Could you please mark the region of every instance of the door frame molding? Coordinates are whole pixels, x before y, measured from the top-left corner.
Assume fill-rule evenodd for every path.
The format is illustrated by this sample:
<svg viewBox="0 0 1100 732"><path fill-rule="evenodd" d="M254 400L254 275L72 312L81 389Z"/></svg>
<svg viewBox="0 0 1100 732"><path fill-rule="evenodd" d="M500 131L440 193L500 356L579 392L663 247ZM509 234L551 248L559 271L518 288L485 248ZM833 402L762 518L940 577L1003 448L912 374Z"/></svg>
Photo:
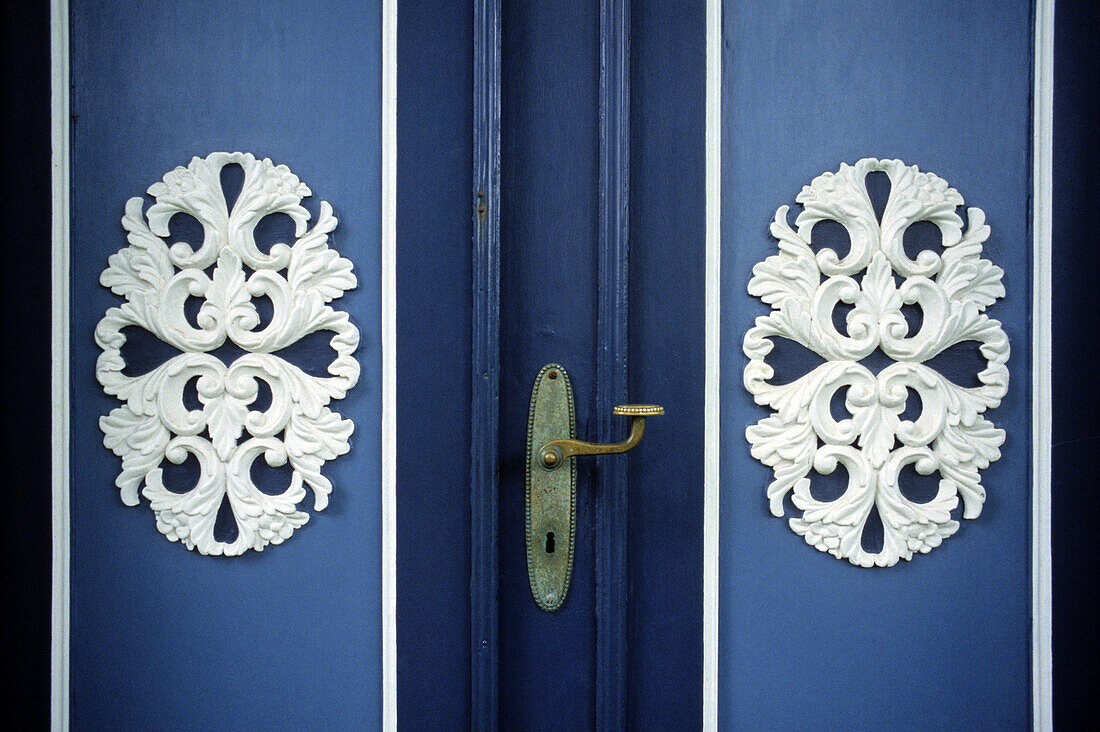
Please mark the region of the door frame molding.
<svg viewBox="0 0 1100 732"><path fill-rule="evenodd" d="M51 291L51 436L53 448L51 460L52 530L51 667L51 727L55 730L67 730L69 726L70 547L69 501L70 495L69 465L70 443L69 361L70 153L70 82L69 13L68 0L50 0L51 70L51 190L52 198L51 267L52 286Z"/></svg>
<svg viewBox="0 0 1100 732"><path fill-rule="evenodd" d="M397 349L396 345L397 313L396 241L397 237L397 38L398 0L382 0L381 69L382 74L381 127L382 156L381 177L381 306L382 406L381 413L382 601L382 727L386 732L396 732L397 726L397 533Z"/></svg>
<svg viewBox="0 0 1100 732"><path fill-rule="evenodd" d="M716 730L718 717L718 672L719 662L718 639L719 578L720 428L720 382L721 228L721 166L722 0L707 0L705 27L706 40L705 119L705 253L704 434L703 603L703 682L702 717L704 730Z"/></svg>
<svg viewBox="0 0 1100 732"><path fill-rule="evenodd" d="M599 24L600 59L599 104L596 381L595 414L597 443L616 442L621 428L612 413L613 406L628 402L628 375L630 124L630 0L601 0ZM597 457L595 504L596 728L603 730L623 729L626 724L627 686L627 555L628 511L627 462L614 456Z"/></svg>
<svg viewBox="0 0 1100 732"><path fill-rule="evenodd" d="M470 606L470 725L476 729L496 729L498 717L498 495L500 279L500 221L501 13L500 0L473 0L473 149L471 193L472 240L470 443Z"/></svg>
<svg viewBox="0 0 1100 732"><path fill-rule="evenodd" d="M1031 477L1032 503L1031 553L1032 597L1032 703L1033 728L1040 730L1053 728L1052 679L1051 486L1052 400L1052 307L1051 303L1053 168L1054 13L1056 0L1034 0L1034 14L1032 120L1033 130L1032 153L1032 393Z"/></svg>
<svg viewBox="0 0 1100 732"><path fill-rule="evenodd" d="M1052 397L1051 386L1051 306L1054 42L1054 0L1034 0L1032 124L1032 253L1031 516L1031 601L1032 611L1031 674L1033 727L1038 730L1052 729L1051 474ZM709 731L718 729L719 490L720 440L720 285L722 26L722 0L706 0L706 151L705 300L706 326L705 359L704 551L703 592L703 728Z"/></svg>

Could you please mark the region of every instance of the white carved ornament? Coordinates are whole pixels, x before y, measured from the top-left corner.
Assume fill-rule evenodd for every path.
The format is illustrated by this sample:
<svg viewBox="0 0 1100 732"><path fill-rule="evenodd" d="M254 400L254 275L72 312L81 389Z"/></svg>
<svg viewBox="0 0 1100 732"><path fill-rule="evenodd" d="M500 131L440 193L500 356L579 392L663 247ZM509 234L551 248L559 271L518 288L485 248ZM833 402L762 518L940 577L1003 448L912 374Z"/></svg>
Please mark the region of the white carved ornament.
<svg viewBox="0 0 1100 732"><path fill-rule="evenodd" d="M978 472L999 458L1005 434L981 415L998 404L1007 391L1009 342L999 323L982 312L1003 295L1002 270L980 256L990 232L982 210L969 207L966 231L956 209L964 199L942 179L897 160L865 159L814 179L795 199L804 207L792 230L787 221L788 206L780 206L770 228L780 251L754 267L748 291L772 307L745 335L743 349L749 360L743 382L758 404L772 408L774 413L745 430L753 456L774 470L767 494L772 514L782 518L787 492L802 515L789 520L790 527L810 545L860 566L889 566L935 547L960 527L950 514L962 497L964 518L978 518L986 495ZM825 359L824 363L786 386L767 383L775 373L766 361L775 337L793 340ZM952 345L975 340L985 364L975 388L961 388L926 363ZM902 247L905 229L917 221L932 221L942 234L943 256L926 249L911 261ZM921 475L940 474L938 493L928 502L909 501L899 487L899 472L909 464ZM830 248L811 249L814 224L824 220L840 222L849 234L852 249L843 255ZM848 472L847 490L833 501L817 500L811 493L811 471L829 475L840 465ZM892 187L880 223L864 183L871 171L885 171ZM883 525L883 547L878 553L865 552L861 540L865 522L876 505ZM879 348L894 362L876 374L858 362ZM911 333L900 308L913 303L924 316L918 332ZM829 407L834 394L846 386L846 418L835 420ZM915 420L901 419L909 392L918 393L923 409ZM841 303L852 305L843 335L833 325L832 312Z"/></svg>
<svg viewBox="0 0 1100 732"><path fill-rule="evenodd" d="M328 235L338 225L328 202L321 202L318 222L307 230L308 213L300 201L312 193L288 168L246 153L217 152L174 169L147 190L156 200L143 216L143 198L129 199L122 222L130 245L111 256L99 282L127 301L109 309L95 330L101 351L95 373L104 390L125 403L100 419L105 445L122 458L122 470L116 481L125 505L137 506L139 490L150 501L159 529L167 538L207 555L234 555L282 542L309 519L297 506L306 496L303 481L313 490L315 511L325 509L333 485L320 471L324 463L348 452L353 423L326 407L332 399L341 399L358 380L359 364L353 357L360 334L347 315L327 304L357 285L351 262L328 247ZM123 327L140 327L182 352L145 374L132 377L124 374ZM336 356L328 368L329 377L314 377L275 353L316 331L329 331ZM253 233L259 220L272 213L287 214L295 223L295 242L274 244L265 255L257 246ZM261 455L269 466L291 465L290 485L279 496L262 493L250 478L250 467ZM184 493L167 490L162 481L162 461L182 464L189 454L196 458L201 472L194 487ZM205 239L196 252L185 242L167 243L169 220L177 213L190 214L202 224ZM236 163L244 169L243 187L230 211L219 179L223 166ZM229 544L214 538L214 521L226 496L237 524L237 538ZM227 365L210 353L228 340L248 352ZM266 296L274 306L271 321L263 328L253 299ZM261 411L249 408L257 399L260 379L270 387L270 404ZM184 305L189 297L202 299L194 328L185 316ZM200 409L188 409L184 402L185 387L194 379Z"/></svg>

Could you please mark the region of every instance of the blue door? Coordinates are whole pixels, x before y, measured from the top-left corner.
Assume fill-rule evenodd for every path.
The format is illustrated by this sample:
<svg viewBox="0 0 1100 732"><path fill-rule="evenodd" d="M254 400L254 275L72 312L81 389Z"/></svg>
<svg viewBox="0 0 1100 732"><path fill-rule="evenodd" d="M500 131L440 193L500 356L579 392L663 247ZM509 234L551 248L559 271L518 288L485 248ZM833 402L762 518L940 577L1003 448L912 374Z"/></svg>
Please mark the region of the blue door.
<svg viewBox="0 0 1100 732"><path fill-rule="evenodd" d="M398 594L398 719L416 729L439 719L469 720L472 728L828 728L1027 727L1032 717L1031 350L1032 4L726 3L504 4L404 10L399 25L399 150L398 216L399 250L399 399ZM577 544L569 597L555 613L542 612L529 590L524 509L526 422L532 382L547 363L563 364L573 379L579 435L593 441L617 440L627 427L606 417L616 400L655 401L667 409L629 455L577 459ZM710 49L718 84L707 92L707 10L722 24ZM708 149L721 187L709 210L706 201ZM718 112L717 144L706 144L707 104Z"/></svg>
<svg viewBox="0 0 1100 732"><path fill-rule="evenodd" d="M397 563L397 720L404 729L431 729L442 721L475 729L695 728L701 723L702 674L703 238L704 18L700 2L683 9L656 2L516 3L402 5L398 23L397 354L398 368ZM647 402L665 406L666 414L648 420L644 439L629 453L577 458L575 538L567 596L553 613L539 607L529 581L525 494L528 420L535 378L549 363L563 367L573 386L577 438L602 444L625 440L631 419L612 414L619 403ZM552 550L543 531L529 551L546 554Z"/></svg>
<svg viewBox="0 0 1100 732"><path fill-rule="evenodd" d="M728 729L1026 728L1033 718L1032 435L1032 2L754 3L741 0L399 3L392 37L383 1L221 5L71 1L70 516L69 713L73 728ZM573 438L599 445L625 440L632 420L613 408L636 401L663 406L630 452L566 458L569 536L532 530L532 472L540 476L532 388L568 374ZM553 603L535 595L537 567L554 564L568 580ZM382 84L388 58L397 70L395 98Z"/></svg>

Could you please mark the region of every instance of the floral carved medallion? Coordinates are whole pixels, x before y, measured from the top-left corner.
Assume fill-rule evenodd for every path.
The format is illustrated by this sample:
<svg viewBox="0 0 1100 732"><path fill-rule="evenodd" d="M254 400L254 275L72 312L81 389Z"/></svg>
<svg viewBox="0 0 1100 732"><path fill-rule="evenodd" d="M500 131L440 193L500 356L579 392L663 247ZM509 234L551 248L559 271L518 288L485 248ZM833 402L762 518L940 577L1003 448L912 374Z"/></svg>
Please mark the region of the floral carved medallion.
<svg viewBox="0 0 1100 732"><path fill-rule="evenodd" d="M359 365L354 356L360 334L347 315L329 304L357 285L351 262L329 248L328 237L338 223L326 201L312 227L301 201L312 193L288 168L248 154L216 152L171 171L147 190L156 201L143 213L143 197L129 199L122 221L130 245L111 256L99 282L126 301L108 310L94 332L101 350L95 374L106 392L123 402L100 420L105 445L121 458L122 468L116 482L125 505L137 506L140 492L150 503L160 533L206 555L236 555L282 542L309 519L297 506L311 489L314 511L325 509L333 485L321 472L324 463L348 452L353 423L328 408L358 382ZM127 336L123 329L142 329L177 352L142 375L129 375L123 349ZM278 354L306 336L328 331L334 354L325 376L314 376ZM288 216L293 222L293 241L275 243L264 253L256 242L257 223L273 213ZM177 213L193 217L202 227L201 245L170 241L169 222ZM253 463L262 459L268 467L289 467L289 486L261 490L252 479ZM197 462L197 479L187 487L168 486L163 476L167 464L179 465ZM235 201L228 204L220 176L227 165L239 165L244 179ZM215 538L215 522L226 503L236 530L232 541ZM256 306L260 298L270 301L269 318ZM229 349L236 358L218 357ZM186 310L189 299L198 309Z"/></svg>
<svg viewBox="0 0 1100 732"><path fill-rule="evenodd" d="M966 228L956 210L964 199L941 178L898 161L867 158L815 178L795 199L803 208L792 229L788 222L788 206L779 206L770 230L780 251L755 266L747 291L772 307L744 336L744 386L771 414L745 430L753 456L774 471L767 493L772 515L783 517L786 495L803 514L789 519L789 526L811 546L860 566L890 566L936 547L960 527L950 513L962 503L962 518L978 518L986 496L979 471L998 459L1005 434L984 417L985 411L997 407L1007 390L1009 343L1000 323L983 312L1005 294L1001 269L982 257L983 244L991 233L982 210L968 207ZM768 360L777 339L792 340L825 361L787 384L768 383L776 374ZM930 362L951 347L973 341L982 363L973 384L961 387ZM906 230L916 222L931 222L942 237L942 253L926 248L910 258L903 241ZM838 222L847 233L851 247L846 253L814 242L814 225L824 221ZM921 476L939 476L934 496L908 497L903 471L910 466ZM876 170L888 175L890 190L880 217L876 212L865 180ZM846 486L838 497L815 495L815 481L840 467L846 472ZM868 551L862 542L866 523L876 508L882 527L881 549ZM876 353L889 364L876 373L861 361ZM921 314L919 325L912 324L904 315L915 306ZM834 309L848 309L841 328L834 318Z"/></svg>

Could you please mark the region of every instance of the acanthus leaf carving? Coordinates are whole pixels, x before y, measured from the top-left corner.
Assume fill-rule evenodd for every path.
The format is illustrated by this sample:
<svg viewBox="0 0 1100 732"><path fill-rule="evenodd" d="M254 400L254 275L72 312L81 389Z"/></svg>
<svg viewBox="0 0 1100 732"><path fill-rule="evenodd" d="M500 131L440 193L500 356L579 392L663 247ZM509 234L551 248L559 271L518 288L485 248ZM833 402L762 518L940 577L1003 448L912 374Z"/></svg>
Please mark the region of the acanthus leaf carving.
<svg viewBox="0 0 1100 732"><path fill-rule="evenodd" d="M965 203L960 194L939 177L898 161L867 158L815 178L795 199L804 208L791 228L787 206L780 206L770 228L780 250L755 266L747 291L773 308L746 332L742 347L748 359L743 382L757 403L774 412L745 430L753 456L774 471L766 493L771 514L781 518L787 495L802 515L789 518L789 526L812 546L861 566L889 566L935 548L960 527L951 514L962 503L962 518L978 518L986 496L979 472L998 459L1005 434L982 415L998 405L1007 391L1009 342L999 323L983 311L1005 294L1002 270L980 256L991 231L980 208L968 208L966 228L956 209ZM953 345L974 340L986 365L976 374L978 386L960 387L927 363ZM826 361L788 384L771 384L775 371L767 361L776 337L795 341ZM912 260L903 248L906 229L918 221L932 222L940 233L944 252L923 249ZM852 248L843 254L826 245L813 251L813 225L825 220L839 222L848 233ZM924 476L939 475L939 491L925 501L908 499L898 477L909 467ZM840 468L848 474L845 490L834 499L817 499L811 490L816 475L829 475ZM886 172L891 188L880 221L865 183L868 173ZM883 548L872 553L861 546L865 524L876 507L883 526ZM892 362L876 374L860 361L879 350ZM903 307L919 306L922 324L912 334ZM833 321L833 311L842 304L850 306L842 334ZM845 416L837 420L830 405L842 389ZM920 415L906 418L907 403L919 396Z"/></svg>
<svg viewBox="0 0 1100 732"><path fill-rule="evenodd" d="M147 190L156 200L144 214L140 196L128 200L122 222L129 246L112 255L99 281L126 301L108 310L95 330L101 350L95 373L104 390L124 403L99 420L106 446L123 460L117 483L123 503L132 506L144 495L155 514L157 527L166 537L205 554L232 556L284 541L310 517L298 508L308 488L314 493L314 511L326 508L333 485L321 472L325 463L349 452L353 423L328 408L357 383L359 333L346 314L329 304L357 285L351 262L329 247L329 235L338 223L328 202L322 202L317 223L309 229L309 214L300 202L312 192L287 168L246 153L217 152L173 170ZM143 329L181 352L143 375L128 376L122 350L127 326ZM325 376L313 376L276 353L317 331L328 331L335 356ZM289 215L295 225L295 241L274 243L266 254L257 247L255 225L274 212ZM251 467L260 458L270 467L291 466L289 484L276 495L263 491L252 482ZM203 227L203 241L196 249L186 242L169 242L169 220L178 213L192 215ZM199 474L194 486L180 492L164 486L164 463L179 465L191 457L198 463ZM232 208L226 203L220 172L229 163L242 166L244 183ZM218 541L213 530L222 503L227 501L238 531L233 541ZM213 352L228 341L247 352L226 365ZM272 304L271 321L262 326L255 299L267 296ZM202 299L193 325L186 317L184 306L189 297ZM260 381L265 383L271 402L259 408ZM187 407L185 392L193 386L199 409Z"/></svg>

